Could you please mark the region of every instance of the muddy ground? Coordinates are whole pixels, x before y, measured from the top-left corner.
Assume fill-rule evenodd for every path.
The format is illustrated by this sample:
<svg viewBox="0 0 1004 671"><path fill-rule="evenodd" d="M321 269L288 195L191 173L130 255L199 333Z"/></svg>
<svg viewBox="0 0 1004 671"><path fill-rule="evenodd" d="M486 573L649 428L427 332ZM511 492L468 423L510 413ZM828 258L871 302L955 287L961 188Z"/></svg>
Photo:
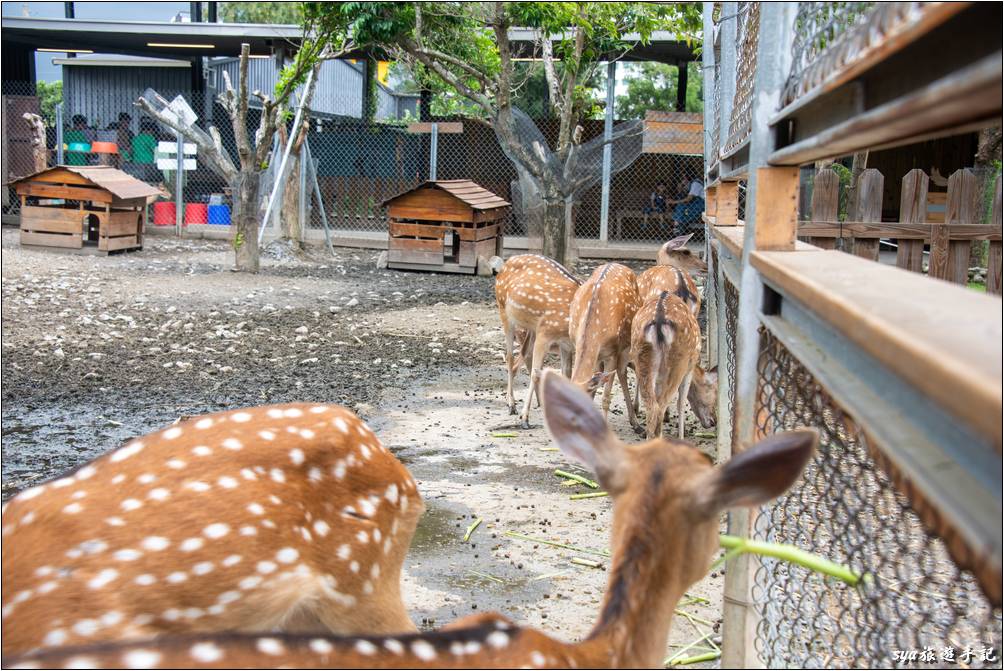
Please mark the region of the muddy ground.
<svg viewBox="0 0 1004 671"><path fill-rule="evenodd" d="M14 229L3 228L2 380L3 498L185 416L243 406L292 401L338 402L357 411L416 476L427 507L405 564L404 593L414 621L424 628L446 624L458 616L495 609L568 640L587 634L598 612L609 564L601 557L508 538L506 530L586 548L605 549L611 516L609 499L569 500L584 488L564 486L554 468L583 472L551 447L537 410L531 416L532 429L522 431L505 407L500 327L490 278L376 270L376 251L339 249L335 258L318 249L302 260L281 253L264 259L262 272L255 276L231 273L232 251L226 243L149 237L142 252L106 257L21 250ZM711 601L684 608L699 620L676 619L668 653L711 629L719 621L721 574L714 574L690 591ZM610 423L623 440L635 440L616 392ZM572 557L601 560L601 569L574 565ZM465 544L463 533L477 517L484 521ZM524 373L517 385L518 401L528 382ZM587 275L593 264L581 264L576 271ZM690 417L688 434L698 428Z"/></svg>

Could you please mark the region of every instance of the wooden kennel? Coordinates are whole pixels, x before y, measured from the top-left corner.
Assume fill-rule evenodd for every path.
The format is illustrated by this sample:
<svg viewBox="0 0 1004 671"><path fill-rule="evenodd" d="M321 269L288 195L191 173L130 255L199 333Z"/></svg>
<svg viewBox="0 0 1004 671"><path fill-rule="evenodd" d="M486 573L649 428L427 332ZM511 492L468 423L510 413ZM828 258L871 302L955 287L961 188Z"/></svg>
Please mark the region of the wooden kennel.
<svg viewBox="0 0 1004 671"><path fill-rule="evenodd" d="M101 253L142 248L148 201L164 194L160 190L117 169L106 166L57 166L17 180L11 183L21 200L20 243L24 246L38 246L74 249L93 248Z"/></svg>
<svg viewBox="0 0 1004 671"><path fill-rule="evenodd" d="M439 180L426 182L412 189L383 201L388 217L388 268L461 273L477 273L479 256L486 259L502 253L504 224L510 213L510 203L470 180Z"/></svg>

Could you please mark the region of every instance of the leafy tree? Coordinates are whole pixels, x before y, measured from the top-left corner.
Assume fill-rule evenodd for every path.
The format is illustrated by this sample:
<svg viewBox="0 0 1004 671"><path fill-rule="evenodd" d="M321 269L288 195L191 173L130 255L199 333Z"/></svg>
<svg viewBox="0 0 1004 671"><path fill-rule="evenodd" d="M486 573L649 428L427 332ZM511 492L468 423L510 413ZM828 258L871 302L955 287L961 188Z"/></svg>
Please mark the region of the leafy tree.
<svg viewBox="0 0 1004 671"><path fill-rule="evenodd" d="M221 2L219 8L220 17L224 22L243 23L298 24L302 23L304 19L300 3L292 2Z"/></svg>
<svg viewBox="0 0 1004 671"><path fill-rule="evenodd" d="M589 82L601 61L619 57L632 46L628 34L645 43L655 29L672 30L678 34L697 35L702 23L697 3L561 2L440 2L344 2L308 4L303 11L321 24L348 26L358 44L385 48L410 65L418 82L450 91L472 103L494 127L503 149L522 175L536 187L544 200L543 253L563 262L566 254L566 208L571 195L563 175L576 141L575 129L583 111L589 107ZM554 148L528 146L518 130L513 108L517 102L513 93L523 82L513 59L517 57L508 32L513 26L532 29L536 37L535 54L541 59L550 108L559 121L558 141Z"/></svg>
<svg viewBox="0 0 1004 671"><path fill-rule="evenodd" d="M676 110L678 83L678 66L659 63L646 62L637 67L632 76L625 78L626 94L617 97L616 106L618 118L625 119L643 119L647 110L660 110L667 111ZM703 85L699 62L693 61L688 64L688 78L684 112L703 112L702 90Z"/></svg>
<svg viewBox="0 0 1004 671"><path fill-rule="evenodd" d="M53 126L57 123L56 114L56 106L62 102L62 81L48 82L40 80L36 82L36 91L40 101L41 115L48 126Z"/></svg>

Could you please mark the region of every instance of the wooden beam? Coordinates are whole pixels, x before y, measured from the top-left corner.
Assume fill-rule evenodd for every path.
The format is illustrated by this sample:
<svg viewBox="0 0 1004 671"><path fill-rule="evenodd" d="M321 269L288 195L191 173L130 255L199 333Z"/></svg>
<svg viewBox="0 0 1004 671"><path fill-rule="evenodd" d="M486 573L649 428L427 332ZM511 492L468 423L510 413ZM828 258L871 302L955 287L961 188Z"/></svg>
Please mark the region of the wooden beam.
<svg viewBox="0 0 1004 671"><path fill-rule="evenodd" d="M799 179L799 169L795 167L765 167L757 169L757 201L754 244L755 250L794 251L797 234L797 210Z"/></svg>
<svg viewBox="0 0 1004 671"><path fill-rule="evenodd" d="M716 218L716 225L721 226L736 226L739 222L739 182L721 182L717 187L717 202L715 214Z"/></svg>
<svg viewBox="0 0 1004 671"><path fill-rule="evenodd" d="M113 196L110 192L94 188L77 187L33 182L21 182L16 185L16 191L19 195L34 196L46 198L57 198L69 200L76 200L105 203L113 202Z"/></svg>
<svg viewBox="0 0 1004 671"><path fill-rule="evenodd" d="M436 122L438 134L452 134L463 133L463 122ZM431 133L433 122L412 122L407 127L408 132L417 134L424 133Z"/></svg>
<svg viewBox="0 0 1004 671"><path fill-rule="evenodd" d="M806 306L864 351L869 353L952 414L989 439L1001 450L1002 360L1000 344L1004 336L1002 302L995 297L943 283L887 265L868 262L851 255L829 251L812 254L788 254L757 252L751 255L751 264L771 283Z"/></svg>
<svg viewBox="0 0 1004 671"><path fill-rule="evenodd" d="M999 51L968 67L950 74L928 86L876 107L816 134L773 152L768 161L773 165L800 165L821 159L850 154L865 149L875 150L918 142L922 140L980 127L1000 117L1002 92L1002 57Z"/></svg>
<svg viewBox="0 0 1004 671"><path fill-rule="evenodd" d="M932 228L937 227L947 230L951 240L1001 240L1001 227L978 224L943 224L930 222L914 223L895 223L887 222L872 224L857 222L849 223L809 221L800 223L799 236L813 236L820 239L845 237L864 238L893 238L903 241L922 241L931 239Z"/></svg>

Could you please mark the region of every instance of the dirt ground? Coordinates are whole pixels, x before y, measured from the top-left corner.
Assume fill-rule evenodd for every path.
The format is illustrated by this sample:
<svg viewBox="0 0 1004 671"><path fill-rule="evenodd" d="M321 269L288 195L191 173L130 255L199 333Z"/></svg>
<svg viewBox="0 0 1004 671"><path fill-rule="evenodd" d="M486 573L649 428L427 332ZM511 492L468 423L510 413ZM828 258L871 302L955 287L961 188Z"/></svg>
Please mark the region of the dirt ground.
<svg viewBox="0 0 1004 671"><path fill-rule="evenodd" d="M230 273L233 252L226 243L149 237L142 252L106 257L21 250L14 229L2 232L2 372L3 498L185 416L243 406L293 401L338 402L356 411L415 475L427 507L404 567L404 594L414 621L424 628L443 625L462 615L493 609L570 641L586 635L598 613L606 578L607 561L598 569L574 565L571 558L604 558L506 537L506 530L585 548L606 548L611 514L609 498L569 500L583 488L564 486L554 468L583 472L551 447L538 410L531 413L531 430L521 430L506 408L501 332L491 278L376 270L374 251L339 249L335 258L318 248L305 260L265 257L260 275ZM710 600L684 607L697 620L675 619L668 653L706 633L720 621L721 574L717 572L692 589L689 595ZM614 395L611 425L624 440L634 441L619 392ZM484 520L466 543L462 540L467 527L477 518ZM517 401L526 390L526 374L517 383ZM585 276L594 264L581 264L576 271ZM687 435L699 428L690 416ZM703 439L702 449L711 450L712 439Z"/></svg>

